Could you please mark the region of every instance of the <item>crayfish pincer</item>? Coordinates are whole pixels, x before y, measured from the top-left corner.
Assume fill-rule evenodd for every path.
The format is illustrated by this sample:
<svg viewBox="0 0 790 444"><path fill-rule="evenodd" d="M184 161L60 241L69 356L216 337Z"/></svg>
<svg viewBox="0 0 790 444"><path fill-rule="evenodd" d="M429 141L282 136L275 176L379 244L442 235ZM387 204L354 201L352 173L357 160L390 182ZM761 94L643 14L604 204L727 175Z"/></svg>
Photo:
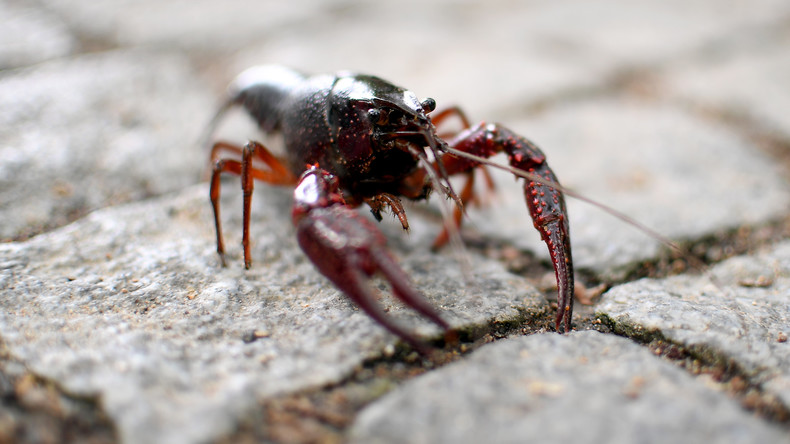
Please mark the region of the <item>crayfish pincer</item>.
<svg viewBox="0 0 790 444"><path fill-rule="evenodd" d="M250 141L244 147L225 142L215 142L211 151L213 166L209 196L214 210L218 253L224 266L224 246L219 213L220 175L227 172L241 176L243 195L243 245L245 268L251 265L249 237L250 203L255 181L295 187L293 217L299 245L321 273L381 325L422 351L422 342L390 319L379 307L368 280L378 272L390 283L394 296L445 330L450 328L437 312L418 292L386 248L384 236L375 225L354 210L365 203L379 221L383 210L389 209L408 230L408 220L400 199L423 200L435 189L457 203L433 246L439 247L455 236L463 215L462 206L474 198L474 170L486 165L504 168L524 179L523 188L530 216L550 252L558 286L557 331L571 329L574 281L568 219L563 193L541 150L528 140L499 125L482 123L472 127L458 107L430 115L436 107L434 99L420 99L412 92L374 76L349 73L307 76L280 66L260 66L245 71L230 85L227 100L212 122L212 128L230 107L242 106L266 133L280 132L284 141L284 155L276 156L260 143ZM436 129L451 116L460 120L464 128L442 139ZM510 167L499 165L487 159L500 152L506 153ZM448 178L461 175L466 183L457 195Z"/></svg>

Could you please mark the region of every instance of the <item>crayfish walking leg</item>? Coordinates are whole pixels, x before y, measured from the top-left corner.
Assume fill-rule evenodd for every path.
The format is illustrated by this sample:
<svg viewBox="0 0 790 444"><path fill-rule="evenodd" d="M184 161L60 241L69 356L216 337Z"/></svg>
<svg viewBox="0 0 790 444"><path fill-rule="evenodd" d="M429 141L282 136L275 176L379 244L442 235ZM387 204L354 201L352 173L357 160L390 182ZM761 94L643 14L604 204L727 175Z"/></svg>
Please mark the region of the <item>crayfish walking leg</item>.
<svg viewBox="0 0 790 444"><path fill-rule="evenodd" d="M281 161L274 156L259 143L250 140L243 148L224 142L217 142L212 149L211 158L214 163L210 183L210 198L214 214L217 243L217 249L222 265L225 266L225 251L220 218L220 209L219 204L221 184L220 179L221 174L227 172L241 176L241 184L244 195L243 212L243 241L245 268L249 269L251 262L249 234L250 212L251 199L254 186L253 179L260 180L271 184L280 185L296 184L296 178L282 165ZM219 158L218 151L227 151L242 156L241 160L229 158ZM270 170L263 170L253 166L254 159L258 159L270 168Z"/></svg>

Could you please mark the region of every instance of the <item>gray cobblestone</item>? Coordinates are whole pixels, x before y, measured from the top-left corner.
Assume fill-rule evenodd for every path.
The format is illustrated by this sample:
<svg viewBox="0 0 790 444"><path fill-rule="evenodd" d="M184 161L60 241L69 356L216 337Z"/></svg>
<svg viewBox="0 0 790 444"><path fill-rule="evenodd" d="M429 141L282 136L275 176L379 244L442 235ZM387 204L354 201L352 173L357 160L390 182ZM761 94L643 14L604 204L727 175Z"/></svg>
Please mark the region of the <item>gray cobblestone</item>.
<svg viewBox="0 0 790 444"><path fill-rule="evenodd" d="M0 245L0 308L0 333L6 346L38 374L57 382L71 394L100 397L123 442L203 442L229 432L238 416L254 407L256 400L342 381L366 360L394 349L395 340L327 283L302 256L289 223L287 193L260 189L254 210L254 267L245 273L236 245L229 249L229 267L220 268L214 250L210 211L205 186L196 186L165 198L97 211L73 224L22 243ZM476 277L463 277L452 257L426 254L424 245L404 254L404 265L421 291L455 329L485 332L491 323L519 323L524 318L543 316L548 307L544 299L522 279L507 273L496 263L469 256ZM384 309L425 338L440 336L438 330L388 298L382 301ZM225 199L226 229L230 240L240 236L240 192ZM247 344L242 339L254 330L266 337ZM381 282L373 283L384 291L387 287Z"/></svg>
<svg viewBox="0 0 790 444"><path fill-rule="evenodd" d="M790 106L790 92L783 86L785 79L790 78L790 57L785 50L790 42L790 32L785 32L767 41L759 40L746 47L744 51L734 54L723 54L703 62L690 62L672 72L666 81L668 89L674 93L679 99L713 113L723 113L745 126L750 126L757 130L773 134L786 140L790 140L790 120L784 111Z"/></svg>
<svg viewBox="0 0 790 444"><path fill-rule="evenodd" d="M790 401L790 346L787 342L787 335L790 330L790 303L787 296L790 291L790 243L784 242L771 250L755 256L733 258L712 268L706 276L696 277L680 276L657 281L642 280L616 287L606 293L596 311L614 324L616 330L635 336L659 333L667 339L692 349L699 355L711 360L732 361L741 369L743 376L779 398L786 406Z"/></svg>
<svg viewBox="0 0 790 444"><path fill-rule="evenodd" d="M0 23L0 69L5 69L29 65L46 60L71 54L77 49L78 43L64 22L50 12L27 4L23 5L18 2L0 2L0 17L4 17Z"/></svg>
<svg viewBox="0 0 790 444"><path fill-rule="evenodd" d="M591 442L631 443L636 441L648 443L704 442L790 442L781 431L742 414L739 407L724 395L668 363L657 361L650 352L625 339L589 332L580 332L565 336L548 334L505 340L474 353L466 359L409 382L399 390L382 398L361 412L351 432L351 443L474 443L489 441L503 443L538 442L576 442L581 435Z"/></svg>
<svg viewBox="0 0 790 444"><path fill-rule="evenodd" d="M135 51L121 51L50 62L28 69L15 71L0 80L0 198L4 204L0 208L0 239L23 237L64 224L98 207L146 197L180 188L196 181L206 165L198 143L200 131L199 124L208 120L213 100L189 70L190 62L181 56Z"/></svg>

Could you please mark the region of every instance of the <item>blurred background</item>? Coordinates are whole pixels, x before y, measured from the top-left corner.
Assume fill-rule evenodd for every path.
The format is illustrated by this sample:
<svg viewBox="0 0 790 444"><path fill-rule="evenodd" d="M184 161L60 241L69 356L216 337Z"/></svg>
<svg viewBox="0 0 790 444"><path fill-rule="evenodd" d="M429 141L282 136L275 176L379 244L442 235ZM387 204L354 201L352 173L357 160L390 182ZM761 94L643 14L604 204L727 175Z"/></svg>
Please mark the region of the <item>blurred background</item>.
<svg viewBox="0 0 790 444"><path fill-rule="evenodd" d="M282 63L313 73L346 69L375 73L448 100L458 101L484 115L506 116L563 93L602 86L635 71L651 71L677 63L726 57L736 46L739 51L766 49L775 42L777 32L787 32L788 5L783 0L668 0L516 1L498 0L482 2L451 0L374 3L360 1L324 0L283 2L239 0L222 1L150 0L128 1L42 0L32 2L5 0L1 60L6 69L73 54L125 47L143 47L184 52L201 72L214 73L219 84L246 66L257 63Z"/></svg>
<svg viewBox="0 0 790 444"><path fill-rule="evenodd" d="M790 87L790 4L785 0L740 0L430 1L369 2L341 0L275 1L144 0L130 1L45 0L0 2L0 180L0 240L18 240L68 222L96 208L164 193L196 182L206 166L204 147L196 147L230 80L249 65L279 63L307 73L353 70L378 75L444 106L460 105L473 121L499 121L542 146L563 184L617 208L670 236L693 239L721 226L734 227L782 214L788 200L783 191L790 163ZM580 265L589 266L602 262L585 251L611 251L606 260L621 261L623 250L644 251L646 238L608 218L596 224L601 212L570 202ZM522 239L523 204L515 189L510 209L507 191L503 210L470 223L497 236L503 231ZM238 143L260 136L246 117L231 118L219 134ZM613 249L607 231L630 240ZM521 246L540 244L531 236Z"/></svg>

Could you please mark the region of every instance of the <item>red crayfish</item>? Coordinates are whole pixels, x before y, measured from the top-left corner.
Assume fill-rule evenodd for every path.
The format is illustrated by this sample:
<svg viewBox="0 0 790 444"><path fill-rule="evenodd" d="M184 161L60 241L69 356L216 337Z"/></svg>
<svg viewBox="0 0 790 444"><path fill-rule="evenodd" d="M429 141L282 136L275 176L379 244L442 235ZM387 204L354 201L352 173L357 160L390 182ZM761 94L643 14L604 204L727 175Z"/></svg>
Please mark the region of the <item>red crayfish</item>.
<svg viewBox="0 0 790 444"><path fill-rule="evenodd" d="M525 200L535 226L549 249L558 285L557 330L570 331L573 304L574 280L567 213L561 188L539 147L497 123L471 126L457 107L430 116L436 105L432 98L421 100L412 92L373 76L349 73L309 76L278 66L260 66L245 71L230 85L228 98L212 122L212 127L228 108L242 106L265 133L278 132L284 137L285 155L278 157L256 141L241 147L224 142L214 143L211 153L213 163L210 190L217 235L217 250L224 266L224 245L219 214L220 174L228 172L241 176L243 195L243 244L245 268L251 265L249 237L250 205L254 179L276 185L295 186L292 216L300 246L320 272L380 324L419 349L422 343L384 314L367 281L378 271L390 283L394 296L447 331L449 326L415 288L386 248L384 236L377 227L353 209L367 203L376 219L381 220L381 211L389 208L406 230L409 224L399 197L415 200L426 199L433 189L456 201L453 217L435 241L436 248L445 243L462 222L462 206L473 198L474 170L487 162L488 158L503 151L508 157L511 171L524 178ZM465 128L445 140L440 138L435 127L451 115L461 120ZM448 178L454 175L464 175L467 181L459 195L454 192ZM233 153L235 158L219 157L222 151Z"/></svg>

